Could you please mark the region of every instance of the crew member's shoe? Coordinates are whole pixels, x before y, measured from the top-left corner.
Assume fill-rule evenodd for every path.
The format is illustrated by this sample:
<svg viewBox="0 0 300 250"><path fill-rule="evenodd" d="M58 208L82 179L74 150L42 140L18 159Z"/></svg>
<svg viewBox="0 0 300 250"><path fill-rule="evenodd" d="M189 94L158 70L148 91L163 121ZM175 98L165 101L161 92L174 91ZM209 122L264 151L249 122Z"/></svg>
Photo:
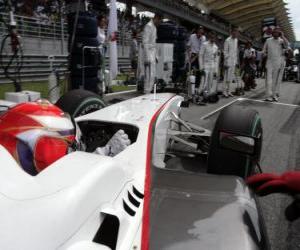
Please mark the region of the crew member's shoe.
<svg viewBox="0 0 300 250"><path fill-rule="evenodd" d="M224 91L222 95L224 98L228 98L229 97L227 93L225 92Z"/></svg>
<svg viewBox="0 0 300 250"><path fill-rule="evenodd" d="M230 97L233 97L234 95L230 93L228 93L229 98Z"/></svg>
<svg viewBox="0 0 300 250"><path fill-rule="evenodd" d="M275 101L272 99L274 98L269 97L267 98L263 101L271 102Z"/></svg>
<svg viewBox="0 0 300 250"><path fill-rule="evenodd" d="M207 103L204 98L202 101L199 99L198 100L195 104L201 106L206 106L207 104Z"/></svg>
<svg viewBox="0 0 300 250"><path fill-rule="evenodd" d="M235 96L240 96L240 89L238 88L236 88L235 92L233 92L231 93Z"/></svg>
<svg viewBox="0 0 300 250"><path fill-rule="evenodd" d="M207 104L201 101L200 100L197 104L196 102L197 105L202 106L206 106Z"/></svg>
<svg viewBox="0 0 300 250"><path fill-rule="evenodd" d="M273 101L276 102L278 102L279 101L277 96L275 96L274 98L273 96Z"/></svg>

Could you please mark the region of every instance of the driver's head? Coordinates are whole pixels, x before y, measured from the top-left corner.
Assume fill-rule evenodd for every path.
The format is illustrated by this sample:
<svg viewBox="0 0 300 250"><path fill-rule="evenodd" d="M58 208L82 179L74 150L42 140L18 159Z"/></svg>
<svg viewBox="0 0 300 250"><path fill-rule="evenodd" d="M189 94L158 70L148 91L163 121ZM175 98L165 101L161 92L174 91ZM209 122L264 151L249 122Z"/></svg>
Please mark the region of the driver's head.
<svg viewBox="0 0 300 250"><path fill-rule="evenodd" d="M0 142L12 155L19 163L24 170L31 175L35 175L62 157L66 155L75 141L75 129L71 120L62 110L47 101L41 100L39 101L20 104L12 108L0 117Z"/></svg>

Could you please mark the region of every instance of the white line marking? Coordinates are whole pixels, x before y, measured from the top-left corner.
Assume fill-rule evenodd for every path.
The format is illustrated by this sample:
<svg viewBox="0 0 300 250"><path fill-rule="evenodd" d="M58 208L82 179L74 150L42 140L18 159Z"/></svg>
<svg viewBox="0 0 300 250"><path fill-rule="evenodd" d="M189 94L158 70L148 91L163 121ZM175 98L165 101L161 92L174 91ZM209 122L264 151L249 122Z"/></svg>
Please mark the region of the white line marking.
<svg viewBox="0 0 300 250"><path fill-rule="evenodd" d="M278 105L282 105L292 107L300 107L300 105L291 104L278 102L270 102L262 100L251 99L247 98L241 98L239 99L253 101L263 103L274 104Z"/></svg>
<svg viewBox="0 0 300 250"><path fill-rule="evenodd" d="M106 94L103 96L111 96L124 94L136 92L138 90L129 90L127 91L123 91L112 93Z"/></svg>
<svg viewBox="0 0 300 250"><path fill-rule="evenodd" d="M225 108L228 106L229 106L238 101L240 101L244 98L238 98L224 105L213 111L209 113L204 116L203 116L199 119L204 120L216 113Z"/></svg>
<svg viewBox="0 0 300 250"><path fill-rule="evenodd" d="M224 105L200 118L202 120L204 120L211 116L220 111L228 106L229 106L238 101L247 101L245 100L256 102L271 104L280 105L291 107L298 108L300 107L300 105L290 104L278 102L270 102L262 100L253 99L247 98L238 98L230 102L225 105Z"/></svg>

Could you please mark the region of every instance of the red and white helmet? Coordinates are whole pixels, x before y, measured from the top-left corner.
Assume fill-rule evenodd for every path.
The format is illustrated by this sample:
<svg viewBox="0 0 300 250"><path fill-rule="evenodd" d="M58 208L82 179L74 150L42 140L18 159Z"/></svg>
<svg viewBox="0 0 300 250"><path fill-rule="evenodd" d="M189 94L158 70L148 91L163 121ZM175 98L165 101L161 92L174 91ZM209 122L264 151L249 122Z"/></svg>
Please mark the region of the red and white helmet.
<svg viewBox="0 0 300 250"><path fill-rule="evenodd" d="M41 171L68 153L70 147L75 141L75 129L71 120L62 110L45 100L38 100L40 101L19 104L10 109L1 116L0 117L0 144L6 148L19 163L26 172L32 175L36 175Z"/></svg>

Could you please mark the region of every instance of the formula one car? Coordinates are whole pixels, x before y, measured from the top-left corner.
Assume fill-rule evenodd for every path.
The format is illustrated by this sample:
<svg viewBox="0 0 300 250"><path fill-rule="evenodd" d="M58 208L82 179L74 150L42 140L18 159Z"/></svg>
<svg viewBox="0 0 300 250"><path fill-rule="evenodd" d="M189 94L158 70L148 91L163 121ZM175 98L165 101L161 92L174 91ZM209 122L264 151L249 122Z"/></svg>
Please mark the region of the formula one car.
<svg viewBox="0 0 300 250"><path fill-rule="evenodd" d="M0 173L0 249L19 249L41 250L65 249L69 250L146 249L239 249L269 249L268 241L258 203L242 179L257 171L255 167L260 158L262 135L261 121L256 111L232 107L222 111L212 132L181 119L180 115L185 105L182 97L169 94L145 95L106 107L96 111L101 103L96 97L76 90L68 93L59 100L57 105L75 117L75 122L82 132L81 140L86 146L86 150L69 153L35 176L31 176L23 171L13 157L4 147L0 145L1 168ZM125 130L131 141L131 145L114 157L96 155L92 153L98 147L104 145L114 133L120 129ZM197 155L208 159L206 173L181 169L172 169L174 159L180 159L181 155L190 156L195 160Z"/></svg>

